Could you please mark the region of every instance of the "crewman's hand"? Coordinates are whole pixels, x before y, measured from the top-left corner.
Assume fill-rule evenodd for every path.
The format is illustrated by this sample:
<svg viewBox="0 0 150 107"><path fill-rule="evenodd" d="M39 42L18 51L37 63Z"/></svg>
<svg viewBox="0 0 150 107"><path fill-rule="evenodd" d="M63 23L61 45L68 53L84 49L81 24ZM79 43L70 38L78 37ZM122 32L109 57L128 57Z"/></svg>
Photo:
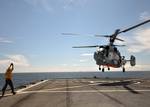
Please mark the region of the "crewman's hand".
<svg viewBox="0 0 150 107"><path fill-rule="evenodd" d="M10 66L13 66L13 63L11 63Z"/></svg>

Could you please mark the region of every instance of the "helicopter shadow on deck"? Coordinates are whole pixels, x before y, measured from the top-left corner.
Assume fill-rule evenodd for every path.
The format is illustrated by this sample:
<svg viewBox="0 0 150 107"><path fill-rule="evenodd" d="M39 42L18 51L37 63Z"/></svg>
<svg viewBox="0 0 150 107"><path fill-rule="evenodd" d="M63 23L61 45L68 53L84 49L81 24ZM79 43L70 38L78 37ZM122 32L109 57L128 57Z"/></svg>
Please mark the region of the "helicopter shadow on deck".
<svg viewBox="0 0 150 107"><path fill-rule="evenodd" d="M129 87L129 85L133 84L133 81L122 81L124 80L118 82L106 83L98 84L98 86L121 86L130 92L134 94L141 94L139 92L134 90L133 88Z"/></svg>

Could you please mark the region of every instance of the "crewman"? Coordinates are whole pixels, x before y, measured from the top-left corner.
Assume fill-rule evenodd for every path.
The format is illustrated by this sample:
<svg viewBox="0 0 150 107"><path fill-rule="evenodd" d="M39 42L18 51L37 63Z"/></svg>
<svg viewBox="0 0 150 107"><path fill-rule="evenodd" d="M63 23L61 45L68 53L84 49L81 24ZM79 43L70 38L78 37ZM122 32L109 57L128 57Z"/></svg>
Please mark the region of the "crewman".
<svg viewBox="0 0 150 107"><path fill-rule="evenodd" d="M14 66L12 62L9 67L7 69L5 75L5 84L3 88L2 89L2 96L4 96L6 88L7 88L7 85L9 85L14 96L16 93L14 90L14 88L12 80L12 71L14 70Z"/></svg>

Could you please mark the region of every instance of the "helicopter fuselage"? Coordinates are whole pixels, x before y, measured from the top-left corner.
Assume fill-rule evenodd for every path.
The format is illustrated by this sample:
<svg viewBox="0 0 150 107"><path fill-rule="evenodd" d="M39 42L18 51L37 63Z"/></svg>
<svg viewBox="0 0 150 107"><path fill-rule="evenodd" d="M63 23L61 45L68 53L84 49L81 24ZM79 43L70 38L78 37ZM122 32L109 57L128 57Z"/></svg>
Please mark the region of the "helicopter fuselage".
<svg viewBox="0 0 150 107"><path fill-rule="evenodd" d="M94 58L96 62L97 65L102 66L100 65L104 66L118 68L122 66L122 58L120 54L120 53L115 46L107 45L105 46L103 46L98 49L94 54Z"/></svg>

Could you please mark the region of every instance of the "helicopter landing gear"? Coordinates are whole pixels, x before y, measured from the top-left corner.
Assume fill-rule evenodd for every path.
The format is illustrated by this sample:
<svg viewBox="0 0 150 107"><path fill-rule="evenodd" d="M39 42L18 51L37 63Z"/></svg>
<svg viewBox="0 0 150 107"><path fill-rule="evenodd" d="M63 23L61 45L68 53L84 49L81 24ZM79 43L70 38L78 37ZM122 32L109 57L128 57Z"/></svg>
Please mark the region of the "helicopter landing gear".
<svg viewBox="0 0 150 107"><path fill-rule="evenodd" d="M102 72L104 72L104 68L102 68Z"/></svg>
<svg viewBox="0 0 150 107"><path fill-rule="evenodd" d="M104 72L104 66L102 69L101 66L99 66L99 70L103 70L101 71Z"/></svg>
<svg viewBox="0 0 150 107"><path fill-rule="evenodd" d="M99 65L99 72L101 69L101 65Z"/></svg>
<svg viewBox="0 0 150 107"><path fill-rule="evenodd" d="M123 67L123 72L125 72L125 67Z"/></svg>
<svg viewBox="0 0 150 107"><path fill-rule="evenodd" d="M99 64L99 68L100 72L102 70L103 73L105 71L104 67L104 65L102 69L100 65ZM110 70L109 66L108 69L109 70Z"/></svg>

